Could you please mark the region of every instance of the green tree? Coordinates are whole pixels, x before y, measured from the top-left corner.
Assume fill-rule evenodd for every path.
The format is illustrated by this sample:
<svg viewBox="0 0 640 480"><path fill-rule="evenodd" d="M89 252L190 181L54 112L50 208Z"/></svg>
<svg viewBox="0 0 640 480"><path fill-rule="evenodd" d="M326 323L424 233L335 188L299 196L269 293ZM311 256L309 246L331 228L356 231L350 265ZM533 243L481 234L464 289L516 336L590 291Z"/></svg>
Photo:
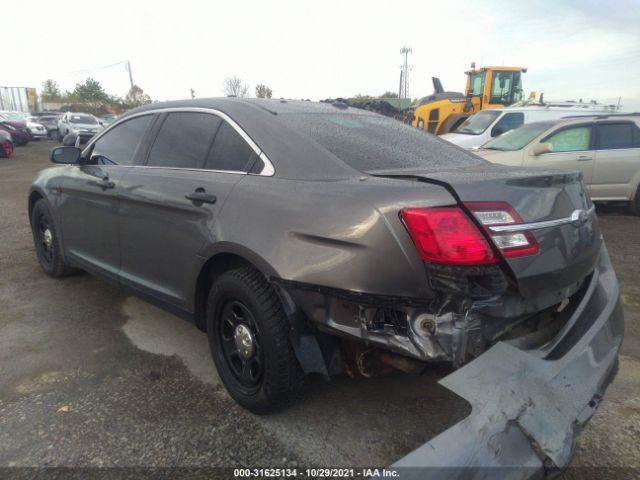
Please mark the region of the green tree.
<svg viewBox="0 0 640 480"><path fill-rule="evenodd" d="M152 103L150 96L143 91L143 89L136 85L133 85L125 97L124 102L129 108L134 108L139 106L148 104Z"/></svg>
<svg viewBox="0 0 640 480"><path fill-rule="evenodd" d="M78 102L84 103L91 107L96 113L102 105L109 102L109 96L102 87L99 82L91 78L87 78L83 84L77 84L72 94L72 97L76 98Z"/></svg>
<svg viewBox="0 0 640 480"><path fill-rule="evenodd" d="M358 94L354 96L347 98L347 102L350 103L360 103L369 102L377 99L377 97L375 97L368 95L364 95Z"/></svg>
<svg viewBox="0 0 640 480"><path fill-rule="evenodd" d="M62 96L58 83L52 79L48 79L43 83L43 87L41 92L42 100L46 102L50 102L59 101Z"/></svg>
<svg viewBox="0 0 640 480"><path fill-rule="evenodd" d="M255 94L257 98L272 98L272 94L273 94L272 90L266 85L262 84L258 84L255 88Z"/></svg>
<svg viewBox="0 0 640 480"><path fill-rule="evenodd" d="M398 98L398 92L387 91L383 93L379 98Z"/></svg>

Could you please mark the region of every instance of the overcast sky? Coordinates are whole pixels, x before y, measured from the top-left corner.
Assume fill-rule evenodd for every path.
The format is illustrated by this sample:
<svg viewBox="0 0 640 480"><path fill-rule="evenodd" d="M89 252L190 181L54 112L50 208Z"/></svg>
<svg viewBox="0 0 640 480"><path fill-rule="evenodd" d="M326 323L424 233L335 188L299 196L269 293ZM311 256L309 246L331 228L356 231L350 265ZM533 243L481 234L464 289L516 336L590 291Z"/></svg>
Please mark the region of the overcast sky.
<svg viewBox="0 0 640 480"><path fill-rule="evenodd" d="M359 94L379 95L387 90L397 91L401 59L399 51L404 44L412 47L410 93L413 98L432 93L431 76L439 76L446 90L464 90L464 72L473 60L478 65L512 65L529 67L522 81L527 95L532 89L552 100L591 99L613 104L620 95L626 109L640 110L640 0L466 1L303 1L157 1L76 1L4 0L2 38L11 41L2 48L3 64L0 86L33 86L40 90L43 81L50 77L69 90L89 76L99 81L109 93L124 96L128 88L128 74L122 64L103 68L130 59L135 83L157 100L187 98L192 87L198 97L222 95L224 78L235 74L249 84L252 96L257 82L271 86L275 97L318 99Z"/></svg>

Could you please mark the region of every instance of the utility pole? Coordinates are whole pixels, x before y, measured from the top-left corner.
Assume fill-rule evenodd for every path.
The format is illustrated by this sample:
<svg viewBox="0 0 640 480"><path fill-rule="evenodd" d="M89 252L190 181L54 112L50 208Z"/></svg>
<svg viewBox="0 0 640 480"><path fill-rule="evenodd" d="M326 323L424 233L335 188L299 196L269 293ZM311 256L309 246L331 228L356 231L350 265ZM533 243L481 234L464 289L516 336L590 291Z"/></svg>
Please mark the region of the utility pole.
<svg viewBox="0 0 640 480"><path fill-rule="evenodd" d="M125 68L126 68L129 74L130 84L130 88L133 89L134 84L132 75L132 71L130 61L127 61L126 64Z"/></svg>
<svg viewBox="0 0 640 480"><path fill-rule="evenodd" d="M195 99L195 90L192 88L190 88L190 92L192 100L193 99Z"/></svg>
<svg viewBox="0 0 640 480"><path fill-rule="evenodd" d="M409 71L412 67L408 63L408 57L409 53L412 53L412 49L404 45L400 52L403 57L403 63L401 67L401 80L399 96L400 99L409 98L409 88L408 75Z"/></svg>

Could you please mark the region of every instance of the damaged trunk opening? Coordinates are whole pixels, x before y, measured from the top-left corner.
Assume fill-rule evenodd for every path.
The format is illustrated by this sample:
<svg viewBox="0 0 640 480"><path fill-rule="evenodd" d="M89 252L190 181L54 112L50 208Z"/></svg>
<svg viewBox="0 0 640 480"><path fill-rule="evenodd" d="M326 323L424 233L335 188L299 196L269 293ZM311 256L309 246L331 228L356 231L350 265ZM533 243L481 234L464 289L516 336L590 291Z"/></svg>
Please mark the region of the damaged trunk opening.
<svg viewBox="0 0 640 480"><path fill-rule="evenodd" d="M424 264L429 284L436 296L430 300L363 294L284 280L274 280L294 325L295 336L313 336L317 330L342 338L342 349L347 371L354 372L354 365L361 365L357 374L370 377L372 371L384 372L390 368L417 373L421 371L420 362L447 362L456 369L479 356L491 346L501 340L523 349L533 349L551 340L568 320L584 293L584 286L588 281L576 283L572 288L559 291L542 301L556 301L550 306L540 310L541 298L530 303L520 295L498 265L463 267ZM301 361L306 371L319 371ZM325 349L321 361L331 356ZM308 352L298 352L298 356L308 356ZM320 370L329 372L330 368L326 365ZM318 355L324 346L319 344Z"/></svg>

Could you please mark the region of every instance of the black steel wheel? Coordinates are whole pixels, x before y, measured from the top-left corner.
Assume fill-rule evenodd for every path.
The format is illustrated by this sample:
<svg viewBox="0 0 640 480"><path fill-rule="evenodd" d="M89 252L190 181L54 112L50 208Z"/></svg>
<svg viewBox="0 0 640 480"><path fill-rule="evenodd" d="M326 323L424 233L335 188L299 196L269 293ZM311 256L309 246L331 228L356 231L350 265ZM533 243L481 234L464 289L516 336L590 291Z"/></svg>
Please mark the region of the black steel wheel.
<svg viewBox="0 0 640 480"><path fill-rule="evenodd" d="M35 248L40 265L44 272L54 277L64 276L73 273L73 269L65 262L56 227L53 218L45 201L41 199L36 202L31 213L31 225Z"/></svg>
<svg viewBox="0 0 640 480"><path fill-rule="evenodd" d="M206 312L207 329L212 356L221 380L232 397L242 406L255 413L266 413L283 408L301 394L303 374L289 340L289 322L283 310L278 296L262 274L251 267L243 267L222 273L213 283L208 296Z"/></svg>
<svg viewBox="0 0 640 480"><path fill-rule="evenodd" d="M218 323L218 334L225 360L229 369L236 379L245 389L250 390L257 388L262 378L264 361L259 332L254 318L248 307L238 300L229 300L222 308L221 317Z"/></svg>

